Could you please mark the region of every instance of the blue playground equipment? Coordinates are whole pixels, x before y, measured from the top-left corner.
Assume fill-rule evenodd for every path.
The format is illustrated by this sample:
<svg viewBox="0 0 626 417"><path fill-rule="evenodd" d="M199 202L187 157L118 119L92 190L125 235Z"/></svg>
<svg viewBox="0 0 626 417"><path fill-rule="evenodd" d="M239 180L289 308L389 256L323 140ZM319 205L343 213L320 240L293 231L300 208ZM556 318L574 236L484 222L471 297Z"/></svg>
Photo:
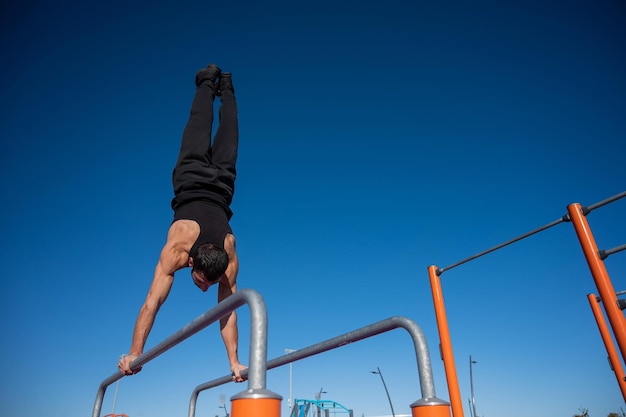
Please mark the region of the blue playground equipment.
<svg viewBox="0 0 626 417"><path fill-rule="evenodd" d="M339 413L347 414L351 417L353 417L353 411L335 401L329 400L316 400L296 399L292 409L290 417L328 417L332 414L334 416Z"/></svg>

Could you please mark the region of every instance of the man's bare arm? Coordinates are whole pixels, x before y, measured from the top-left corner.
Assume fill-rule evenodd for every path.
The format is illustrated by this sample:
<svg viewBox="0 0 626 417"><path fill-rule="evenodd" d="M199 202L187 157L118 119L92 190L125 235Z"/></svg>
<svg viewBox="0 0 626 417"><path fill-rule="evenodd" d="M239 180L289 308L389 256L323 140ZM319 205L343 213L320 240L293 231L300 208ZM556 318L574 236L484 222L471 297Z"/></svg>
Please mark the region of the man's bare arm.
<svg viewBox="0 0 626 417"><path fill-rule="evenodd" d="M167 242L162 250L154 273L154 277L148 294L140 311L134 328L131 346L129 354L122 357L117 366L123 374L130 375L138 372L142 369L130 370L130 363L143 354L143 350L149 334L152 328L157 314L162 304L166 301L172 286L175 272L188 265L188 249L185 251L186 243L189 239L189 230L176 222L170 229Z"/></svg>
<svg viewBox="0 0 626 417"><path fill-rule="evenodd" d="M234 382L243 382L244 380L239 373L247 367L239 363L238 354L238 333L237 316L235 311L220 320L220 326L221 334L226 350ZM239 264L235 244L235 239L233 235L228 235L225 240L224 245L229 257L229 264L225 273L225 278L220 281L218 291L218 303L225 299L236 292L236 283Z"/></svg>

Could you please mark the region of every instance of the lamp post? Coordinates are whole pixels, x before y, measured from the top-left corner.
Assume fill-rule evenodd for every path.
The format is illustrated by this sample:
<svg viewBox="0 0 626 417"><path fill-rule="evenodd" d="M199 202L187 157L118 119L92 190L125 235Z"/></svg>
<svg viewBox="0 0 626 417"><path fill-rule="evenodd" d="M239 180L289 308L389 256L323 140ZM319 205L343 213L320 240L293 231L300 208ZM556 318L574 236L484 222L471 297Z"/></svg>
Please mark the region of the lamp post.
<svg viewBox="0 0 626 417"><path fill-rule="evenodd" d="M293 362L290 362L289 367L289 393L288 406L289 412L291 412L292 402L292 397L293 399L292 392L292 388L293 366ZM284 349L285 355L291 353L296 351L293 349Z"/></svg>
<svg viewBox="0 0 626 417"><path fill-rule="evenodd" d="M369 371L374 374L378 374L380 377L387 395L393 417L395 417L395 414L390 396L390 395L383 377L382 372L381 372L379 367L377 367L377 371Z"/></svg>
<svg viewBox="0 0 626 417"><path fill-rule="evenodd" d="M229 417L229 414L225 404L226 399L226 395L224 394L220 394L219 399L220 404L222 404L217 408L222 408L224 409L225 417Z"/></svg>
<svg viewBox="0 0 626 417"><path fill-rule="evenodd" d="M326 391L323 391L323 387L321 387L319 391L315 395L315 399L319 401L321 401L321 395L327 393ZM320 404L317 404L317 417L321 417L321 413L322 407L320 407Z"/></svg>
<svg viewBox="0 0 626 417"><path fill-rule="evenodd" d="M471 355L469 357L470 376L471 396L471 406L472 404L473 417L477 417L476 409L475 404L475 400L473 382L472 365L476 363L477 363L477 361L473 361Z"/></svg>

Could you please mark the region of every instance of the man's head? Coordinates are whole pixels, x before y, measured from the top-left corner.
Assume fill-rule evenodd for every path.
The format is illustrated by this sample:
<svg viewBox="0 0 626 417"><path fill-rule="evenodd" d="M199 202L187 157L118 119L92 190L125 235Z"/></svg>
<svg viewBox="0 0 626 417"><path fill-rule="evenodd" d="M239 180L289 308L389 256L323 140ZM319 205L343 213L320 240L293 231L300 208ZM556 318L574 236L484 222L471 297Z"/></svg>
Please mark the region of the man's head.
<svg viewBox="0 0 626 417"><path fill-rule="evenodd" d="M204 291L211 285L219 280L224 274L227 268L229 260L227 253L223 248L217 245L208 243L201 245L196 249L194 253L190 253L190 265L192 268L192 277L197 286Z"/></svg>

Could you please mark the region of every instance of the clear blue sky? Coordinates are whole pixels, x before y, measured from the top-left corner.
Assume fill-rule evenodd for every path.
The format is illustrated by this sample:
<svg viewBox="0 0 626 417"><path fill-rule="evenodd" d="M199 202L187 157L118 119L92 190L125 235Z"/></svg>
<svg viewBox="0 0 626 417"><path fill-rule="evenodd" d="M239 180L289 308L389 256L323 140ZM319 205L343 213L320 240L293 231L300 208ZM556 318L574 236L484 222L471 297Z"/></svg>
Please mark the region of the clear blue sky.
<svg viewBox="0 0 626 417"><path fill-rule="evenodd" d="M81 2L68 0L59 2L24 1L4 5L0 18L2 182L3 207L0 293L2 329L0 416L75 417L90 415L98 384L114 372L117 358L129 348L132 329L172 216L170 177L193 95L195 71L213 61L233 74L241 118L239 172L232 219L241 263L239 287L256 289L268 304L270 359L394 315L410 317L422 327L429 343L438 397L448 400L427 273L429 264L443 267L559 218L570 203L592 204L626 190L626 11L623 1L391 1L241 2ZM592 417L601 417L625 407L586 299L595 288L571 225L563 224L444 274L442 278L466 416L470 393L468 359L472 354L478 416L537 417L571 416L584 406ZM295 398L313 398L318 390L364 417L390 414L381 380L369 371L381 367L397 413L409 414L409 405L420 397L415 360L408 335L398 330L293 364ZM185 415L193 387L230 372L216 325L148 364L139 375L121 380L116 410L132 417ZM180 271L146 346L153 346L215 304L215 289L204 295L192 283L188 271ZM589 219L601 249L626 243L626 199L592 212ZM223 415L218 402L247 388L231 384L200 394L197 416ZM287 416L288 366L268 372L267 388L284 396L283 416ZM606 260L616 290L625 289L626 257L622 252ZM240 309L241 360L248 363L249 311ZM112 411L113 386L105 398L103 414Z"/></svg>

